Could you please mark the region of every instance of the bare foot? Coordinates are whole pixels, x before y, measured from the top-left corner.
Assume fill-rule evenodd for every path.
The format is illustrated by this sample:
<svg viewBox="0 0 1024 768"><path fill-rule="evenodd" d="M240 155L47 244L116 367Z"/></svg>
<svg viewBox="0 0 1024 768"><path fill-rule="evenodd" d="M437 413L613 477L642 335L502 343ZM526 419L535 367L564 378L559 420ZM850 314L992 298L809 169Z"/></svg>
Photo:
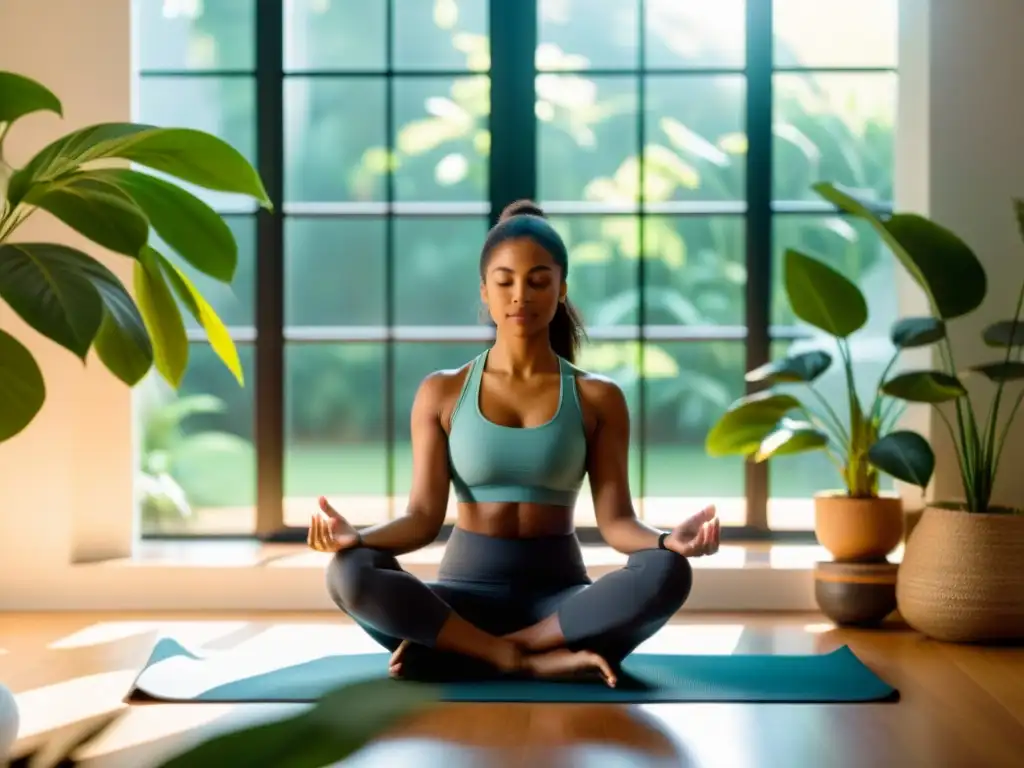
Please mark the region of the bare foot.
<svg viewBox="0 0 1024 768"><path fill-rule="evenodd" d="M396 678L400 678L402 673L403 661L410 644L408 640L404 640L393 653L389 662L389 676Z"/></svg>
<svg viewBox="0 0 1024 768"><path fill-rule="evenodd" d="M615 687L617 679L610 665L598 654L588 651L573 651L563 648L526 656L523 661L525 671L535 677L549 678L570 677L588 673L598 673L610 687Z"/></svg>

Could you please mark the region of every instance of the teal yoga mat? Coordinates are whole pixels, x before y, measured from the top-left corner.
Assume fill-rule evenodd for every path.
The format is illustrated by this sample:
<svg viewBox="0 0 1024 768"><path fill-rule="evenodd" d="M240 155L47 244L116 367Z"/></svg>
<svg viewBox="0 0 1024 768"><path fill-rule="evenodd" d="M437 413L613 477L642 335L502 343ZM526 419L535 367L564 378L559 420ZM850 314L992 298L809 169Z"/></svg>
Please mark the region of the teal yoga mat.
<svg viewBox="0 0 1024 768"><path fill-rule="evenodd" d="M561 682L530 680L492 680L441 684L442 699L453 702L659 703L682 702L843 703L896 701L899 693L862 663L845 645L827 654L814 655L679 655L635 653L624 661L619 685L614 690L599 682ZM228 651L200 657L172 639L160 639L128 696L128 700L210 702L310 702L328 690L341 684L386 676L388 653L329 655L277 669L272 659L263 660L250 657L242 663ZM397 680L394 685L416 685Z"/></svg>

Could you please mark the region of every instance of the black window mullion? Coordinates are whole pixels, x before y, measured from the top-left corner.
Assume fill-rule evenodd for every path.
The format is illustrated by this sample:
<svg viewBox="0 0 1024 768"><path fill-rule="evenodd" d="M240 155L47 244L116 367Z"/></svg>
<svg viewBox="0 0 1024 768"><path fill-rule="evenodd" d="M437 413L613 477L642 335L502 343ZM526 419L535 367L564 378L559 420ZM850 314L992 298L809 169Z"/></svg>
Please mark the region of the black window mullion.
<svg viewBox="0 0 1024 768"><path fill-rule="evenodd" d="M746 349L746 371L768 362L770 355L770 321L772 241L773 45L773 0L747 0L746 19L747 98L746 111L747 152L746 157L747 214L746 223L746 264L747 274L745 304L747 334ZM746 465L746 486L747 528L761 532L768 530L769 475L767 463L748 461ZM747 392L755 391L756 386L747 384Z"/></svg>
<svg viewBox="0 0 1024 768"><path fill-rule="evenodd" d="M537 0L489 0L491 74L490 93L491 97L489 171L490 223L494 224L505 206L518 199L537 197L537 129L535 115L535 54L537 43Z"/></svg>
<svg viewBox="0 0 1024 768"><path fill-rule="evenodd" d="M644 340L647 313L646 296L646 275L645 240L646 216L645 173L647 64L646 59L646 0L638 0L637 49L638 60L637 93L638 191L639 225L637 237L637 245L640 256L637 261L638 301L638 364L640 373L637 394L638 422L636 426L637 440L639 446L638 463L640 496L638 513L643 519L646 490L647 456L647 407L645 371L645 360L646 344Z"/></svg>
<svg viewBox="0 0 1024 768"><path fill-rule="evenodd" d="M256 0L256 117L257 167L274 207L273 211L259 210L257 214L256 272L256 321L255 442L257 453L257 501L255 534L261 538L268 538L284 526L284 285L283 255L284 245L284 221L282 208L284 196L283 11L281 0Z"/></svg>
<svg viewBox="0 0 1024 768"><path fill-rule="evenodd" d="M394 327L395 282L395 209L395 167L391 160L394 149L396 128L394 115L395 87L395 77L390 74L386 76L385 107L386 155L388 161L385 190L387 205L384 250L385 260L384 269L385 291L384 323L387 329ZM395 395L396 343L389 339L384 345L383 404L385 439L385 485L387 496L386 513L389 520L395 517L396 432ZM390 73L394 67L395 5L397 0L383 0L387 6L385 18L385 64Z"/></svg>

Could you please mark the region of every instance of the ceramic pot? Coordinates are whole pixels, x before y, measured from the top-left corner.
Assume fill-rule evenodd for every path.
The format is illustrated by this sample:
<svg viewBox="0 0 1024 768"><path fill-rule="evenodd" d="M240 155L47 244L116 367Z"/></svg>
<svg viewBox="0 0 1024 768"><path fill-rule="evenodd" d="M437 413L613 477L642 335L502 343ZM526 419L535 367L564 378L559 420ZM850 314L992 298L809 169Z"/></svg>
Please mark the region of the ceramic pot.
<svg viewBox="0 0 1024 768"><path fill-rule="evenodd" d="M912 628L934 639L957 642L1024 641L1024 511L977 514L946 507L930 506L924 512L907 541L897 580L897 601L901 616Z"/></svg>
<svg viewBox="0 0 1024 768"><path fill-rule="evenodd" d="M884 561L877 563L847 563L823 561L817 564L815 570L815 597L821 612L838 625L843 626L870 627L880 625L896 608L897 564Z"/></svg>
<svg viewBox="0 0 1024 768"><path fill-rule="evenodd" d="M0 682L0 765L6 764L17 737L20 723L17 703L12 692Z"/></svg>
<svg viewBox="0 0 1024 768"><path fill-rule="evenodd" d="M851 562L882 562L899 544L903 535L903 507L901 498L896 494L882 494L875 498L851 498L843 492L823 492L815 495L815 531L818 542L830 552L836 561Z"/></svg>

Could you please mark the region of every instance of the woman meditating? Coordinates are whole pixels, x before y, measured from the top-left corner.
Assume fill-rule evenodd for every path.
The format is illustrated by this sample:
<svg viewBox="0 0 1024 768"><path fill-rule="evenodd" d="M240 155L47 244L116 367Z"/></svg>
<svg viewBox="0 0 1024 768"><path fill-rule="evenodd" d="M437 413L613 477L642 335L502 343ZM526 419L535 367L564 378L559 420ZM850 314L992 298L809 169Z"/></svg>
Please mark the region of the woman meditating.
<svg viewBox="0 0 1024 768"><path fill-rule="evenodd" d="M630 496L628 477L629 414L623 393L611 380L576 369L573 362L583 332L567 296L568 255L564 243L536 205L523 200L508 207L486 239L480 259L481 297L497 329L493 346L460 369L433 373L420 384L412 409L413 482L406 514L392 521L357 532L323 497L310 525L308 543L315 550L335 553L327 572L327 586L335 603L391 652L391 675L421 679L503 674L552 677L594 672L614 687L620 661L665 624L687 599L693 578L688 558L715 553L719 545L719 521L712 506L697 512L668 532L655 529L637 519ZM605 543L629 557L625 567L590 582L574 529L574 506L585 475L589 478L598 526ZM427 546L436 539L445 517L450 485L459 501L457 523L445 548L436 582L424 583L401 568L395 556Z"/></svg>

